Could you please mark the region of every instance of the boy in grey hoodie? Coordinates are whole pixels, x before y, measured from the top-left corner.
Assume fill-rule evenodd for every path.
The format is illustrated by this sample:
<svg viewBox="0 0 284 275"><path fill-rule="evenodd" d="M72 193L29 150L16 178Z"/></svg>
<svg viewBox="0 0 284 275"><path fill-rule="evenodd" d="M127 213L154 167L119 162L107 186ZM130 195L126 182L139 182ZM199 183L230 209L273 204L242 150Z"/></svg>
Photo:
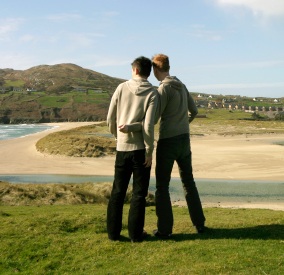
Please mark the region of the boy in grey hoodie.
<svg viewBox="0 0 284 275"><path fill-rule="evenodd" d="M197 108L185 85L177 78L169 74L170 67L168 56L161 54L157 54L152 59L153 68L155 77L161 82L158 90L160 102L159 107L160 122L159 137L156 153L156 191L155 195L156 201L156 212L158 220L157 224L158 229L154 231L154 235L161 238L167 238L171 237L173 225L173 216L169 191L170 178L174 162L176 161L178 165L181 179L185 193L185 197L191 219L199 234L205 230L205 219L197 188L194 179L192 171L191 155L189 129L189 124L194 118L198 112Z"/></svg>
<svg viewBox="0 0 284 275"><path fill-rule="evenodd" d="M151 60L145 57L139 57L134 60L132 64L132 78L118 86L112 97L107 117L107 123L111 133L115 136L117 143L116 147L117 151L115 163L115 172L113 186L107 210L107 226L108 236L110 240L119 240L122 227L122 217L124 200L131 176L133 175L133 191L128 218L128 232L132 242L141 242L145 236L144 227L146 198L148 191L154 144L154 123L156 110L158 101L157 92L147 79L151 72L152 65ZM124 129L127 126L129 133L119 129Z"/></svg>

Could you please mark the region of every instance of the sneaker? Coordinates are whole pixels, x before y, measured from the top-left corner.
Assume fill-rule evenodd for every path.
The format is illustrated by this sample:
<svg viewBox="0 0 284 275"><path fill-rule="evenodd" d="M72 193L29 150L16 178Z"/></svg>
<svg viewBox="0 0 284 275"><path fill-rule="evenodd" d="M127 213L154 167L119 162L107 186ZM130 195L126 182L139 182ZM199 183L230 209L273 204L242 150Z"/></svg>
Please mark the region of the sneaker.
<svg viewBox="0 0 284 275"><path fill-rule="evenodd" d="M198 234L203 234L208 228L206 226L202 225L198 226L196 226L196 230Z"/></svg>
<svg viewBox="0 0 284 275"><path fill-rule="evenodd" d="M157 229L153 231L153 235L158 238L163 239L170 239L172 236L172 234L164 234L160 233Z"/></svg>
<svg viewBox="0 0 284 275"><path fill-rule="evenodd" d="M119 241L120 237L121 236L114 236L108 235L109 240L112 241Z"/></svg>
<svg viewBox="0 0 284 275"><path fill-rule="evenodd" d="M131 239L132 244L133 243L136 242L143 242L145 238L146 239L148 235L148 233L144 230L143 229L142 235L138 238Z"/></svg>

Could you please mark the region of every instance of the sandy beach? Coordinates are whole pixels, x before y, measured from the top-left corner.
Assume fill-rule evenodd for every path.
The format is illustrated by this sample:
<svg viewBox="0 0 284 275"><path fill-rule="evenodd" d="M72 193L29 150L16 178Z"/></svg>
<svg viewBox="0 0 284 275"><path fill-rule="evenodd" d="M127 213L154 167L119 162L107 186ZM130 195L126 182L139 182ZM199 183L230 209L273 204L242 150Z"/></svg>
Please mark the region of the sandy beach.
<svg viewBox="0 0 284 275"><path fill-rule="evenodd" d="M195 178L208 179L252 180L279 181L283 181L284 177L284 146L273 144L276 142L284 142L284 135L276 135L268 134L249 136L244 135L236 136L221 136L213 135L192 137L191 142L193 158L193 166ZM82 175L103 175L112 176L115 156L98 158L81 158L57 156L46 155L38 152L35 146L36 142L46 135L52 132L70 129L76 127L92 124L95 122L69 122L67 123L59 123L47 124L57 127L52 129L20 138L9 140L0 140L0 174L4 175L11 174L47 174ZM172 174L173 177L179 177L177 166L175 164ZM152 176L154 176L154 169L152 169ZM155 167L155 159L152 166ZM284 203L282 206L284 210Z"/></svg>

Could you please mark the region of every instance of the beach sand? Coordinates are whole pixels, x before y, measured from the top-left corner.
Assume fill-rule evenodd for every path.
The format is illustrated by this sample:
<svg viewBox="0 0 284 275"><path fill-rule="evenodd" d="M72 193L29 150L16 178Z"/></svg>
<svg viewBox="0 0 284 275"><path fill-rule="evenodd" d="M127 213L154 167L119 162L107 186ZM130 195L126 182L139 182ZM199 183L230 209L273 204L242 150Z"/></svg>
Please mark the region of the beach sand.
<svg viewBox="0 0 284 275"><path fill-rule="evenodd" d="M234 136L220 136L216 135L198 136L192 136L191 141L194 178L209 179L248 180L284 181L284 146L276 145L275 142L284 142L284 135L270 134L265 135L258 135L248 136L244 135ZM0 174L4 175L11 174L53 174L76 175L102 175L113 176L114 170L114 163L115 157L111 156L98 158L82 158L46 155L37 151L35 145L37 141L49 133L92 124L95 122L69 122L67 123L51 123L47 125L56 126L58 127L41 132L24 137L10 140L0 140ZM172 177L179 177L177 165L175 165L172 173ZM284 203L279 203L272 209L284 208ZM152 176L154 176L154 170L152 167ZM263 208L262 204L256 208ZM155 167L155 159L152 166ZM246 209L249 206L244 205ZM250 208L254 207L250 204Z"/></svg>

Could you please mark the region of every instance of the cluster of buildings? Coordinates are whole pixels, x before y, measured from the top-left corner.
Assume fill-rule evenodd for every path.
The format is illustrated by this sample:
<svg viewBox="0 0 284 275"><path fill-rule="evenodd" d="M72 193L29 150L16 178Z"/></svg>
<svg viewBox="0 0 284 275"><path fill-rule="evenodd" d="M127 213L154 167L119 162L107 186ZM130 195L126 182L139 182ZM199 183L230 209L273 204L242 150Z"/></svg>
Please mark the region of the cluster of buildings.
<svg viewBox="0 0 284 275"><path fill-rule="evenodd" d="M0 87L0 93L3 94L13 91L14 92L23 92L21 93L30 92L36 92L37 90L33 88L29 88L17 87Z"/></svg>
<svg viewBox="0 0 284 275"><path fill-rule="evenodd" d="M279 99L269 100L253 98L252 101L257 102L259 102L259 105L255 103L253 105L242 103L238 103L242 100L241 99L233 98L234 99L229 98L225 98L215 101L214 102L213 97L212 95L208 96L206 96L199 94L196 98L195 103L196 101L197 106L201 108L210 108L208 109L224 108L230 110L242 110L248 112L255 112L259 111L266 112L271 111L280 112L284 111L284 103L282 107L280 104L281 103ZM270 105L272 106L267 106L268 101L275 104ZM264 105L263 102L267 102ZM273 105L276 104L278 105Z"/></svg>
<svg viewBox="0 0 284 275"><path fill-rule="evenodd" d="M34 88L30 88L16 87L0 87L0 94L4 94L12 91L15 92L29 93L30 92L37 92L38 90ZM91 91L97 93L103 93L104 91L100 88L88 88L76 87L72 87L73 89L73 91L85 93L87 93Z"/></svg>

